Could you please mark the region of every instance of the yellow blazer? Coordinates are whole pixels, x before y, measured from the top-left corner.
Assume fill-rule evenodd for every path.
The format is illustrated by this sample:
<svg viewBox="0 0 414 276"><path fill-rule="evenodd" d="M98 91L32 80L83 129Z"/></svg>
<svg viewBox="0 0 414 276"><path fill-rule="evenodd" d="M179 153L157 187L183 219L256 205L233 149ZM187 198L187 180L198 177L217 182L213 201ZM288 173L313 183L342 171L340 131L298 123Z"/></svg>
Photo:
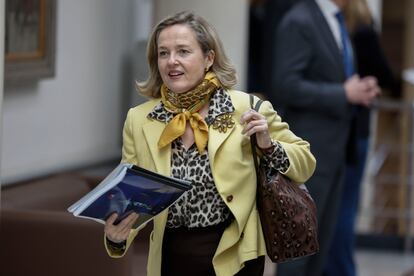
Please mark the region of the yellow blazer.
<svg viewBox="0 0 414 276"><path fill-rule="evenodd" d="M249 95L241 91L228 91L235 109L233 116L236 125L223 134L211 127L209 131L208 150L212 174L218 191L236 219L224 231L212 262L217 276L228 276L236 274L243 266L243 262L266 254L264 239L255 201L256 189L256 178L249 137L241 134L243 127L239 122L242 113L250 108ZM159 99L154 99L129 110L124 126L123 139L122 162L129 162L159 173L170 176L171 147L158 148L157 143L166 123L146 118L147 114L159 103ZM290 162L290 166L285 174L296 182L303 183L313 174L316 163L315 159L310 150L309 143L294 135L276 113L270 103L266 101L261 106L260 113L266 116L269 126L269 131L273 139L279 141L286 152ZM150 245L147 272L149 276L161 276L161 267L162 241L167 218L168 210L154 218L154 228L150 236ZM127 241L127 249L137 234L140 229L132 230ZM125 255L113 252L107 247L108 254L112 257L121 257Z"/></svg>

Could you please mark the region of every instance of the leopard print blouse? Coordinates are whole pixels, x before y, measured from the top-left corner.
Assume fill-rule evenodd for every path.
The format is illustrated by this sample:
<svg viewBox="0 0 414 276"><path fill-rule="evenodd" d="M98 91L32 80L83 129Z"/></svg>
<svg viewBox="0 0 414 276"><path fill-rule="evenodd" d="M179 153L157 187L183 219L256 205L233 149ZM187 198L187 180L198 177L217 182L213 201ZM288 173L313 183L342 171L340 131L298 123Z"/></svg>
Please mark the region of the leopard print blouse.
<svg viewBox="0 0 414 276"><path fill-rule="evenodd" d="M171 176L181 179L191 180L192 184L192 188L188 191L173 205L169 209L167 224L168 228L186 227L190 228L199 227L204 227L218 224L228 219L230 215L230 211L217 191L211 171L207 150L200 154L194 143L190 148L186 150L182 142L181 137L172 142L171 172ZM234 107L229 96L224 90L220 89L213 94L211 98L208 113L205 120L210 126L219 115L234 112ZM275 169L282 172L287 170L289 166L289 160L282 146L276 141L272 141L273 149L271 152L266 152L265 157L268 161L269 169ZM166 110L161 102L148 114L149 118L168 123L173 118L174 114Z"/></svg>

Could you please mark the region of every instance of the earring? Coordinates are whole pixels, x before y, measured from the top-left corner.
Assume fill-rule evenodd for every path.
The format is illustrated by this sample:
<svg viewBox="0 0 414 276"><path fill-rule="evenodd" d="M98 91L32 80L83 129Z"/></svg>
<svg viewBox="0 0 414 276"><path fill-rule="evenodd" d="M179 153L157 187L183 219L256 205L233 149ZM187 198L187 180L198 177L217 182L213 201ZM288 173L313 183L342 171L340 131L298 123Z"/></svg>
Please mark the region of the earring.
<svg viewBox="0 0 414 276"><path fill-rule="evenodd" d="M209 71L209 67L206 67L205 72L208 72Z"/></svg>

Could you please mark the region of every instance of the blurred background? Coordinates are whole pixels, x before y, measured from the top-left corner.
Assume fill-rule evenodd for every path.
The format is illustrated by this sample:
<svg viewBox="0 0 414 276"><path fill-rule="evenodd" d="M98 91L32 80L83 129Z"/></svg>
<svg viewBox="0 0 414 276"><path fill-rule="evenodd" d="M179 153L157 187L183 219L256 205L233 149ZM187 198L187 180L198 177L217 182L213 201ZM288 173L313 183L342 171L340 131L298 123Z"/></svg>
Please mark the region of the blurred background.
<svg viewBox="0 0 414 276"><path fill-rule="evenodd" d="M272 57L275 42L272 35L283 14L298 0L225 0L83 0L0 0L0 53L5 65L0 71L0 130L1 256L0 275L74 275L87 275L87 264L81 272L67 268L63 273L61 264L72 250L78 255L73 262L81 262L82 257L96 259L102 267L101 275L110 275L112 270L122 275L145 275L145 244L123 261L110 262L105 255L95 256L94 252L102 253L102 227L88 222L79 222L65 213L65 207L90 189L120 161L123 122L128 109L146 100L135 91L134 81L145 79L147 72L145 50L148 36L153 25L166 15L182 10L192 10L203 16L215 26L221 38L228 55L237 69L239 80L237 89L266 95L271 93ZM414 104L414 0L371 0L368 1L383 48L398 82L397 95L383 91L383 96L372 108L370 149L364 177L357 231L357 262L360 275L412 275L409 270L414 268ZM266 268L267 275L273 275L274 267L269 263ZM44 233L36 241L30 238L35 232ZM28 264L19 267L20 253ZM95 242L89 253L84 243ZM138 256L143 263L128 261ZM48 266L51 272L42 274ZM45 262L45 257L53 263ZM86 233L99 233L93 236Z"/></svg>

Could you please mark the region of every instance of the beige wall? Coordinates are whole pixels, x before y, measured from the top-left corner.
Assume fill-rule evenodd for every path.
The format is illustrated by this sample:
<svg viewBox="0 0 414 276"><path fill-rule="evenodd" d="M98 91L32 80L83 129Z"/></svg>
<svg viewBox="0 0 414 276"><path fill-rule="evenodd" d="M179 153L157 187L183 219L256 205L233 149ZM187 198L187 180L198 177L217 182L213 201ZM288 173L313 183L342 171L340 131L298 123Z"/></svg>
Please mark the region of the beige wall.
<svg viewBox="0 0 414 276"><path fill-rule="evenodd" d="M136 53L141 47L137 47L137 42L142 43L154 22L166 15L184 9L192 9L213 23L221 37L227 53L235 65L240 79L239 89L244 89L246 81L245 72L247 53L248 2L235 0L218 1L184 0L125 0L121 1L105 0L71 1L58 1L57 7L56 60L56 75L52 78L44 79L26 86L6 87L2 102L0 128L0 174L3 185L34 177L84 166L120 157L121 131L127 105L132 104L131 95L136 94L132 84L135 77L139 79L139 65L146 64L143 53ZM128 76L128 70L133 71L133 76Z"/></svg>
<svg viewBox="0 0 414 276"><path fill-rule="evenodd" d="M132 90L133 79L128 77L126 70L130 59L127 55L132 48L133 1L93 0L83 1L57 0L56 31L56 65L55 76L25 85L5 87L2 111L1 164L2 185L9 183L56 172L89 165L120 157L121 130L126 110L123 106L124 95Z"/></svg>
<svg viewBox="0 0 414 276"><path fill-rule="evenodd" d="M216 29L222 41L227 54L235 66L238 74L239 80L238 89L245 89L247 81L246 76L247 54L248 15L248 1L232 0L212 0L208 1L202 0L154 0L154 19L156 23L166 16L182 10L189 10L193 11L207 19Z"/></svg>

